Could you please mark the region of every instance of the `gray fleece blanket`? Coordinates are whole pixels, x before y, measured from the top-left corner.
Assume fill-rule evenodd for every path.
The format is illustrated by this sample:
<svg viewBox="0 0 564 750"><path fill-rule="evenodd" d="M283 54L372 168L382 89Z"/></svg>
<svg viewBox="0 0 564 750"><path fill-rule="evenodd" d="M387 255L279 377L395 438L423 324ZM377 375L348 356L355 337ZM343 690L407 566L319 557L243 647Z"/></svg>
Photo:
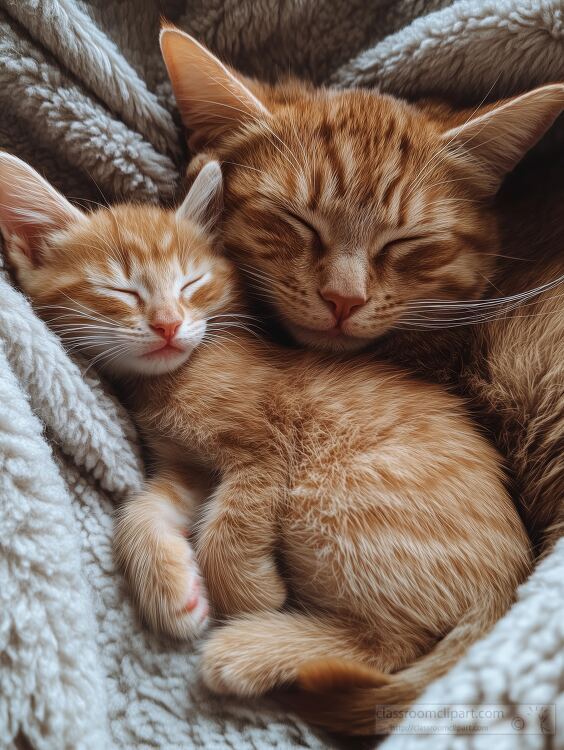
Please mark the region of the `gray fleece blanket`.
<svg viewBox="0 0 564 750"><path fill-rule="evenodd" d="M26 738L38 750L125 748L323 748L333 744L271 705L214 700L197 682L195 649L153 637L138 621L111 554L112 512L116 502L140 486L142 471L134 428L107 389L80 361L70 358L4 274L0 279L0 747L25 747ZM368 85L407 96L446 95L470 103L517 92L545 82L564 80L564 8L561 0L284 0L120 0L0 0L0 146L29 161L70 198L87 202L121 198L165 202L173 198L186 154L156 39L160 14L192 33L245 72L271 78L291 70L315 81L345 86ZM563 663L564 540L520 589L517 603L486 639L476 645L451 673L430 687L420 704L466 708L439 725L421 715L408 717L396 734L385 741L385 748L564 748L564 733L554 717L564 715ZM470 706L481 710L478 733L466 736ZM555 127L548 148L562 143L562 128Z"/></svg>

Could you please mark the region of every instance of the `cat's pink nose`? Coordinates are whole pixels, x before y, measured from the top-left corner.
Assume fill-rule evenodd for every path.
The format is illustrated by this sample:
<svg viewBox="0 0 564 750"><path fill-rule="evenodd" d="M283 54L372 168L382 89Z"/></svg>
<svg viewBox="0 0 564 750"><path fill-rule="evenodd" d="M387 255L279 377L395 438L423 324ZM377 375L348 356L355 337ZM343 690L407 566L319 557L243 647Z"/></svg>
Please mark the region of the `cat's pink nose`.
<svg viewBox="0 0 564 750"><path fill-rule="evenodd" d="M356 309L363 306L367 301L365 297L359 296L345 296L331 290L320 290L320 296L329 304L336 319L337 323L347 320Z"/></svg>
<svg viewBox="0 0 564 750"><path fill-rule="evenodd" d="M165 322L156 322L150 325L150 326L156 333L167 341L171 341L175 336L183 321L177 320L179 321Z"/></svg>

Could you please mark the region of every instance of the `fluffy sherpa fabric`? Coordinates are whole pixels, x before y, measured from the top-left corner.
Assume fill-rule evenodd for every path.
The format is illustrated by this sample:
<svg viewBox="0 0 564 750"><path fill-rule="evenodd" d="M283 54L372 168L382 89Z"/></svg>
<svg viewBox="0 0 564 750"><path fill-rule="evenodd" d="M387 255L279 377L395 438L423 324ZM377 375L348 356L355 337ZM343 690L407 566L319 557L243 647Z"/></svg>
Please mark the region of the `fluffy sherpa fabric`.
<svg viewBox="0 0 564 750"><path fill-rule="evenodd" d="M138 621L111 556L112 508L119 499L139 486L142 473L133 427L106 388L79 362L69 359L55 336L36 318L27 302L3 276L0 280L0 746L20 746L24 735L35 748L49 750L123 748L323 748L332 744L273 707L215 701L197 683L193 648L154 638ZM193 33L246 72L269 77L292 70L317 82L330 81L340 86L370 85L408 96L442 94L475 104L484 97L508 95L547 81L564 80L564 11L562 0L293 0L143 0L0 0L0 145L30 162L71 198L97 201L104 197L168 201L174 196L184 152L170 91L156 42L160 14ZM429 688L421 702L436 706L504 704L502 714L479 720L484 731L473 736L399 733L385 740L384 748L564 748L564 727L538 723L536 706L549 704L551 715L564 716L564 545L562 541L520 590L517 604L450 674ZM548 143L553 148L563 129L556 126Z"/></svg>

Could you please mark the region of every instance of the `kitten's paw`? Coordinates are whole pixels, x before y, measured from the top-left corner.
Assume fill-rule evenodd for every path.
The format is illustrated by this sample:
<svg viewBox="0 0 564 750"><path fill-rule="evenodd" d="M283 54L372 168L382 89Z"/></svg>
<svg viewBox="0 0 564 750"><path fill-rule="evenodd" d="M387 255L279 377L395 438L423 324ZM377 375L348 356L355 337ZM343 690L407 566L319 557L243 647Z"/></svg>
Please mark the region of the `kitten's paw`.
<svg viewBox="0 0 564 750"><path fill-rule="evenodd" d="M185 539L160 539L159 548L153 558L153 571L147 578L145 585L138 587L136 593L140 612L153 629L179 639L194 639L202 633L208 624L208 602L197 564L191 549Z"/></svg>
<svg viewBox="0 0 564 750"><path fill-rule="evenodd" d="M169 600L167 600L168 592L161 598L160 611L157 615L161 626L155 628L175 638L191 640L201 635L208 625L209 606L206 594L195 560L192 560L191 565L186 567L184 584L179 587L181 595L171 590Z"/></svg>
<svg viewBox="0 0 564 750"><path fill-rule="evenodd" d="M140 614L152 630L180 639L194 639L202 633L208 624L208 604L206 594L194 553L188 541L177 532L156 526L126 524L120 523L117 528L115 541L117 556L137 602Z"/></svg>

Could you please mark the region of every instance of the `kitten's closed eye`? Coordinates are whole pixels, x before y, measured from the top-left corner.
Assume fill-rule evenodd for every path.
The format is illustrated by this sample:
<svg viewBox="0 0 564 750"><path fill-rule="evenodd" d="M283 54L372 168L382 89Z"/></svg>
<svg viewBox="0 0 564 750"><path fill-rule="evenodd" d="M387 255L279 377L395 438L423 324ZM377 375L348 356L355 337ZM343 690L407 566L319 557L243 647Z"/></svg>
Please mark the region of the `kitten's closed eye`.
<svg viewBox="0 0 564 750"><path fill-rule="evenodd" d="M192 286L203 279L204 278L204 274L202 274L198 276L189 280L185 283L184 284L181 289L181 292L185 291L186 289Z"/></svg>
<svg viewBox="0 0 564 750"><path fill-rule="evenodd" d="M139 292L133 289L120 288L114 287L105 287L104 290L122 295L127 296L129 301L141 302L142 298Z"/></svg>

